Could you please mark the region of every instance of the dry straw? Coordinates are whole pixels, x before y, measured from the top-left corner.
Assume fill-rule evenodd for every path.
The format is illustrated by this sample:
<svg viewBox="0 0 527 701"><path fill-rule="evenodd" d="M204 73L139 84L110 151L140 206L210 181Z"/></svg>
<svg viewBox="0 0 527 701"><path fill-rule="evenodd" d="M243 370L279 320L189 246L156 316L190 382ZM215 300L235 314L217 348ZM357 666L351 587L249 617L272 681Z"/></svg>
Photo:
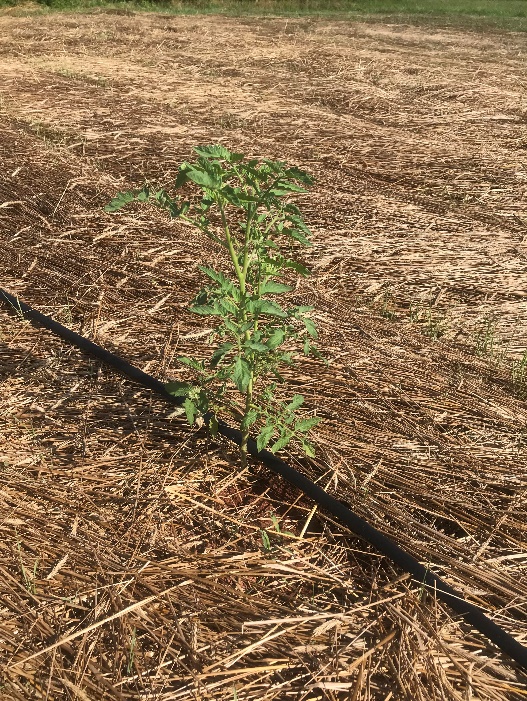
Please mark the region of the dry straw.
<svg viewBox="0 0 527 701"><path fill-rule="evenodd" d="M0 203L1 285L160 378L181 377L173 358L199 349L201 328L184 310L200 283L196 263L218 255L211 245L152 212L109 218L100 210L117 188L139 184L146 173L167 181L192 144L221 142L256 156L284 157L318 176L317 192L301 206L315 232L311 281L295 291L296 300L316 305L323 349L333 360L327 369L306 361L288 377L322 418L316 462L287 458L459 589L520 641L526 642L525 402L515 394L506 365L473 354L473 330L490 311L500 320L500 335L513 352L526 347L525 226L521 200L525 186L525 86L522 78L525 37L347 22L111 15L95 14L30 17L0 16L2 87ZM358 701L525 699L526 678L476 634L378 555L260 467L239 475L231 448L166 417L163 405L45 334L0 311L0 638L3 696L9 699L205 699ZM445 318L447 333L438 340L409 315L411 301Z"/></svg>

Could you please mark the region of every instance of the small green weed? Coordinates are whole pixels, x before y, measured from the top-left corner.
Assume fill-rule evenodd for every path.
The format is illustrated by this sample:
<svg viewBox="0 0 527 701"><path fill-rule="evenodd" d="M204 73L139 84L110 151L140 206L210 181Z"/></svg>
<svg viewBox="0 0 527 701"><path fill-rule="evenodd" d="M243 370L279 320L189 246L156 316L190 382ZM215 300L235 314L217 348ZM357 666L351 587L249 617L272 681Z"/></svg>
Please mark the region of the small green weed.
<svg viewBox="0 0 527 701"><path fill-rule="evenodd" d="M497 330L498 326L498 322L495 316L492 315L485 318L476 330L474 340L474 353L479 356L488 358L495 366L501 366L509 375L513 392L518 398L525 399L527 396L527 350L526 348L520 358L511 358Z"/></svg>
<svg viewBox="0 0 527 701"><path fill-rule="evenodd" d="M128 658L126 670L126 674L130 675L134 667L135 653L137 641L136 628L134 627L130 638L130 642Z"/></svg>
<svg viewBox="0 0 527 701"><path fill-rule="evenodd" d="M31 323L25 317L25 315L18 298L17 297L14 303L8 300L6 300L16 316L19 320L25 324Z"/></svg>
<svg viewBox="0 0 527 701"><path fill-rule="evenodd" d="M108 87L108 79L103 76L92 75L66 68L56 68L56 73L64 77L84 83L89 85L93 85L99 87Z"/></svg>
<svg viewBox="0 0 527 701"><path fill-rule="evenodd" d="M436 309L432 305L421 302L411 303L410 307L409 316L411 322L419 325L423 333L431 338L436 340L444 336L448 330L448 321L446 315Z"/></svg>
<svg viewBox="0 0 527 701"><path fill-rule="evenodd" d="M63 320L66 325L71 325L73 322L72 308L67 293L66 296L66 304L58 311L57 316L58 318Z"/></svg>
<svg viewBox="0 0 527 701"><path fill-rule="evenodd" d="M246 129L249 125L249 120L242 116L235 113L229 112L224 112L218 119L216 123L217 125L226 130Z"/></svg>
<svg viewBox="0 0 527 701"><path fill-rule="evenodd" d="M263 548L266 553L270 553L273 547L272 544L272 537L277 535L289 537L295 535L289 531L287 531L282 529L280 523L280 519L275 515L271 513L270 517L274 530L261 529L261 536L262 540Z"/></svg>
<svg viewBox="0 0 527 701"><path fill-rule="evenodd" d="M17 547L19 559L19 563L24 585L28 592L34 595L36 594L36 584L39 558L36 559L32 571L27 569L23 563L22 557L21 542L17 537Z"/></svg>
<svg viewBox="0 0 527 701"><path fill-rule="evenodd" d="M475 334L475 340L474 351L477 356L494 358L497 349L501 344L501 340L497 334L497 325L495 317L491 316L487 316L477 328Z"/></svg>
<svg viewBox="0 0 527 701"><path fill-rule="evenodd" d="M396 319L396 310L395 301L392 293L388 291L383 294L380 307L380 313L382 317L392 321Z"/></svg>
<svg viewBox="0 0 527 701"><path fill-rule="evenodd" d="M266 553L268 553L272 550L271 541L269 535L266 530L262 529L261 532L261 536L262 540L263 548Z"/></svg>
<svg viewBox="0 0 527 701"><path fill-rule="evenodd" d="M87 141L84 135L60 129L40 121L28 119L23 117L16 117L16 125L22 130L27 133L35 136L48 146L61 148L67 146L71 147L76 146L80 146L84 156Z"/></svg>
<svg viewBox="0 0 527 701"><path fill-rule="evenodd" d="M512 362L511 373L513 387L516 394L521 398L527 397L527 348L520 359Z"/></svg>

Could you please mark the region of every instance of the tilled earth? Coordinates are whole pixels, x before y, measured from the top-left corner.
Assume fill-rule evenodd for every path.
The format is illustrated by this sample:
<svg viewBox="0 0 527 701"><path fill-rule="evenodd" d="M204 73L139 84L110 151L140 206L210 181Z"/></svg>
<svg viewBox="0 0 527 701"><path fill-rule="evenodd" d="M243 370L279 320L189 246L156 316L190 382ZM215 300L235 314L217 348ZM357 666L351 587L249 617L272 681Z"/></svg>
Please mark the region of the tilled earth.
<svg viewBox="0 0 527 701"><path fill-rule="evenodd" d="M525 470L527 373L520 362L527 345L527 141L526 36L407 25L309 19L190 17L108 12L19 16L7 10L0 17L0 286L162 379L183 376L175 358L182 353L206 354L200 322L185 310L202 281L197 266L220 255L208 241L150 209L107 215L101 208L119 190L151 180L169 183L195 144L219 142L254 157L278 157L312 172L317 184L299 203L313 231L314 247L304 256L314 273L292 293L314 306L328 366L304 360L287 377L306 396L306 407L322 416L316 460L288 459L439 573L516 637L526 642ZM4 672L0 695L8 699L492 699L525 698L525 676L489 644L358 539L320 513L309 520L312 505L257 465L240 476L231 448L168 418L169 409L64 344L18 319L14 309L0 311L0 554L0 650Z"/></svg>

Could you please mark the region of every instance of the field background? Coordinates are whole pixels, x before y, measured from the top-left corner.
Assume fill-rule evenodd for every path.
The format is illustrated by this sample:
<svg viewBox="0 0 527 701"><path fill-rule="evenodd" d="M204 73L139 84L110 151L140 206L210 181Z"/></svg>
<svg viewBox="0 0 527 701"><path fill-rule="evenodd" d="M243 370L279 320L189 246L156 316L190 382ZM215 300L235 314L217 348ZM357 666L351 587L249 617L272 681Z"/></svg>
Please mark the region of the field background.
<svg viewBox="0 0 527 701"><path fill-rule="evenodd" d="M0 286L160 378L183 378L178 354L206 354L200 322L185 310L202 281L197 265L221 259L211 243L152 209L108 215L101 209L118 190L152 179L168 184L194 144L219 142L254 157L280 158L312 172L317 184L299 203L314 233L314 246L304 257L314 272L291 295L314 306L329 367L303 360L287 378L325 422L317 430L317 459L306 462L293 452L286 458L448 580L520 640L526 642L527 558L525 553L526 375L522 359L527 343L527 108L526 69L527 34L493 27L462 28L449 19L186 15L137 11L127 6L93 9L90 13L44 12L34 5L5 8L0 15ZM269 700L520 699L527 695L526 676L416 584L257 464L240 476L231 447L168 417L167 407L4 308L0 312L0 648L3 668L0 697L10 699L239 699Z"/></svg>

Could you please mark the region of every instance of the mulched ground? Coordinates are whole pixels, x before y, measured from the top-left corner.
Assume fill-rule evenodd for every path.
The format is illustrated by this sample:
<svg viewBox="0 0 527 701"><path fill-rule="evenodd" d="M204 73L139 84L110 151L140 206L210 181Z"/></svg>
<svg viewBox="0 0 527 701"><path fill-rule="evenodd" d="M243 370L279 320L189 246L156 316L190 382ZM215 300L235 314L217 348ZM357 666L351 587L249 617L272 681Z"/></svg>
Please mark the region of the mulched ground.
<svg viewBox="0 0 527 701"><path fill-rule="evenodd" d="M206 353L200 321L185 310L202 281L197 264L219 258L212 244L150 209L106 215L101 208L118 190L153 178L168 183L194 144L220 142L255 157L280 157L313 173L318 182L299 202L314 232L314 246L305 257L314 274L291 294L314 305L328 367L304 360L288 374L289 388L304 393L307 407L325 419L317 431L317 458L309 461L288 453L290 461L444 577L522 642L526 643L526 385L517 365L527 344L526 114L525 35L344 21L97 14L21 15L6 10L0 16L0 286L162 379L184 377L177 355ZM0 312L0 571L2 699L230 699L259 700L521 699L527 695L526 675L400 571L257 464L241 475L233 448L174 418L160 401L3 308Z"/></svg>

